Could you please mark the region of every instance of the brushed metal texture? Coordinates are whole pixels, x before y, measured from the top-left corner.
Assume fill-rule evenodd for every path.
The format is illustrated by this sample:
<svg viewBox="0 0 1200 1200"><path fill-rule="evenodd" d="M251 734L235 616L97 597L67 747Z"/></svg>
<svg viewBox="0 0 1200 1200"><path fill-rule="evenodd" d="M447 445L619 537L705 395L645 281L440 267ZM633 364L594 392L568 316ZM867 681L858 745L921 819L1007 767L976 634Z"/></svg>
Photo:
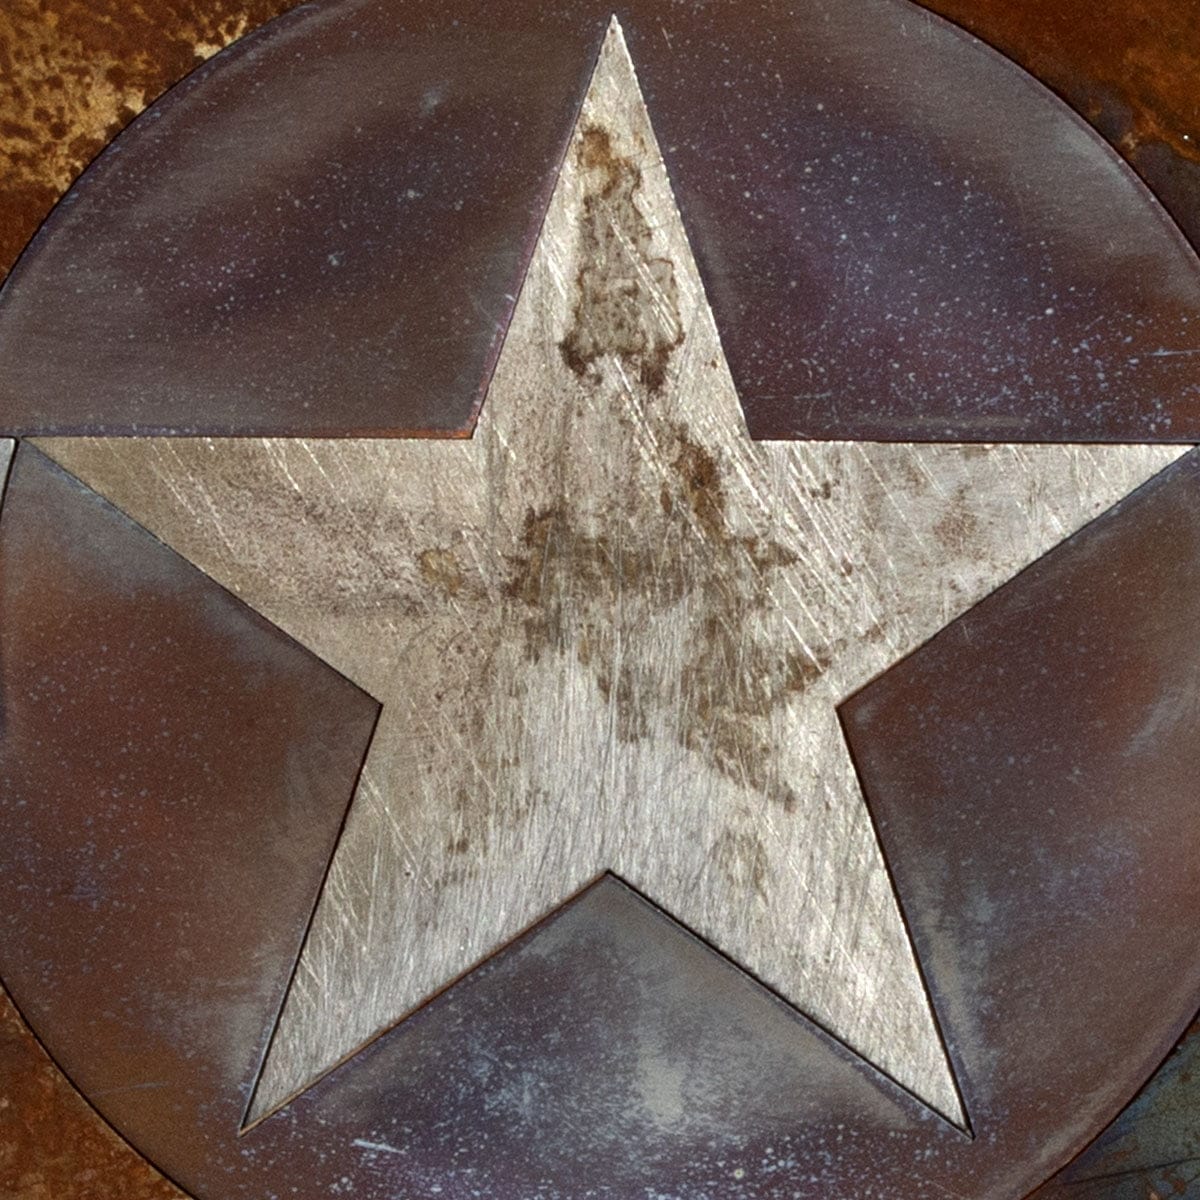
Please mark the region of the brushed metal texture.
<svg viewBox="0 0 1200 1200"><path fill-rule="evenodd" d="M617 873L949 1119L965 1123L954 1081L837 722L836 704L1182 453L1178 448L769 443L750 440L626 50L614 24L588 94L479 423L470 441L41 440L49 454L383 703L383 716L249 1116L260 1118L607 869Z"/></svg>

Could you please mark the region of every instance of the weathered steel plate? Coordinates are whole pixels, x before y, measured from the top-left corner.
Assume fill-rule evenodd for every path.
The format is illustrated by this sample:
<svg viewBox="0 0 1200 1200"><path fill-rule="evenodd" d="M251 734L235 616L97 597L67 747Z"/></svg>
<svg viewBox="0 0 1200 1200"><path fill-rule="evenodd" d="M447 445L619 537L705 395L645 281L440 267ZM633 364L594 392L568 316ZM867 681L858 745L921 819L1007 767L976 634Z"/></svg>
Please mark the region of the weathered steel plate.
<svg viewBox="0 0 1200 1200"><path fill-rule="evenodd" d="M930 980L975 1126L972 1140L886 1085L867 1068L611 878L368 1049L281 1113L238 1139L235 1106L197 1111L198 1092L184 1090L169 1108L175 1136L158 1149L179 1180L201 1197L328 1196L348 1188L367 1200L413 1194L570 1197L587 1185L596 1196L661 1195L774 1197L823 1195L1021 1197L1090 1135L1077 1096L1116 1110L1175 1036L1172 1014L1196 1003L1200 972L1185 965L1173 979L1154 968L1163 947L1179 965L1200 962L1199 932L1188 908L1200 865L1195 822L1180 819L1196 732L1195 707L1165 708L1160 699L1198 670L1171 632L1195 620L1200 584L1200 463L1192 456L1019 577L853 700L845 717L918 946L929 954ZM124 942L107 897L60 901L53 912L55 939L87 938L119 959ZM54 953L59 994L86 995L97 1016L107 1010L104 975ZM127 989L112 1015L136 1043L162 1015L154 989ZM261 908L263 893L227 890L227 921ZM169 860L178 832L159 824L145 840ZM1111 685L1145 672L1146 685L1113 704ZM1152 723L1164 753L1127 753ZM174 952L186 955L203 931L180 925ZM200 1004L176 1017L208 1021L212 1007ZM141 864L123 859L110 868L138 878ZM156 1107L141 1097L139 1121L156 1120ZM1052 849L1055 863L1042 863L1030 847ZM1081 593L1095 599L1091 613L1072 601ZM1126 587L1108 586L1118 567Z"/></svg>
<svg viewBox="0 0 1200 1200"><path fill-rule="evenodd" d="M600 1L415 4L408 0L326 0L286 15L206 65L117 141L54 214L10 279L0 303L1 404L7 432L371 434L472 427L611 6ZM1184 441L1200 436L1193 319L1200 309L1200 269L1178 231L1110 148L1066 108L1006 60L904 0L679 5L646 0L619 5L752 431L756 436L944 440Z"/></svg>
<svg viewBox="0 0 1200 1200"><path fill-rule="evenodd" d="M0 974L32 1028L92 1104L119 1129L136 1130L139 1150L171 1167L238 1126L268 1041L377 715L378 705L28 446L16 453L0 521L0 666L4 704L0 765Z"/></svg>
<svg viewBox="0 0 1200 1200"><path fill-rule="evenodd" d="M580 1170L594 1171L609 1195L662 1186L664 1179L686 1194L782 1194L799 1186L900 1196L957 1185L997 1197L1037 1182L1088 1122L1056 1131L1034 1149L1009 1146L1009 1158L962 1160L938 1139L949 1132L942 1124L920 1151L941 1164L913 1177L884 1156L868 1170L850 1152L827 1171L830 1149L842 1144L824 1122L861 1106L875 1115L853 1119L865 1139L891 1139L909 1152L922 1142L932 1117L836 1044L816 1032L612 880L606 880L539 934L508 953L231 1149L209 1144L200 1163L196 1146L169 1146L163 1161L208 1194L255 1194L285 1186L314 1196L351 1185L366 1196L435 1189L510 1196L514 1188L569 1195ZM644 324L618 342L593 343L595 326L578 320L564 360L586 376L603 357L639 371L641 389L658 391L656 370L648 370ZM338 452L303 443L260 448L287 474L309 452L317 466L354 458L353 444ZM702 527L725 495L724 486L701 478L701 486L681 496ZM1064 450L1084 490L1102 477L1102 454ZM578 1028L596 992L630 989L638 993ZM776 1089L761 1087L764 1047L785 1064ZM191 467L161 481L194 483L212 500L218 493ZM909 456L937 469L937 452L897 446L895 464ZM733 855L749 893L760 891L749 856ZM1113 1093L1100 1088L1086 1116L1094 1129ZM675 1054L678 1046L712 1046L715 1064ZM431 561L431 582L453 592L444 557ZM1187 355L1167 352L1168 367L1187 383ZM489 1013L498 1021L484 1036L461 1038ZM453 1056L478 1049L465 1078ZM1171 1016L1167 1004L1157 1018L1160 1042ZM729 1111L742 1113L747 1121L730 1135ZM971 538L960 526L954 536L967 557ZM592 1079L592 1091L579 1094L578 1070ZM576 281L582 294L596 288L585 272ZM471 451L462 445L444 449L465 459ZM632 1029L638 1052L635 1069L629 1054ZM547 1040L566 1050L538 1054ZM563 1137L586 1127L589 1141ZM624 1161L613 1157L616 1142L630 1154ZM526 558L547 548L526 542ZM568 982L554 982L556 970L573 973ZM327 1154L326 1137L346 1144ZM489 440L486 414L477 445ZM1103 487L1121 492L1120 480L1106 480ZM819 458L787 449L783 457ZM872 455L846 450L846 460ZM1076 1077L1093 1068L1076 1062ZM835 446L827 462L842 462ZM902 489L892 499L907 506ZM887 456L875 447L876 466Z"/></svg>
<svg viewBox="0 0 1200 1200"><path fill-rule="evenodd" d="M594 76L482 416L471 441L72 439L41 442L53 456L385 704L381 725L251 1113L262 1116L607 869L615 872L950 1120L965 1121L834 715L837 702L1179 454L1177 447L979 447L758 443L749 439L625 48L614 26Z"/></svg>

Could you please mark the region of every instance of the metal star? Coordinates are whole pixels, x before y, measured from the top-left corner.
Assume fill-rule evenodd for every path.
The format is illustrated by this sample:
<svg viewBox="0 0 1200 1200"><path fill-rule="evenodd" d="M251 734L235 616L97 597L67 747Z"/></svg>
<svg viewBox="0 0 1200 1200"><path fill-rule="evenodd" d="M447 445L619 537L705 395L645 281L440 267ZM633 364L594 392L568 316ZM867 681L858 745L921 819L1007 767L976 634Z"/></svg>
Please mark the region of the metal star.
<svg viewBox="0 0 1200 1200"><path fill-rule="evenodd" d="M383 703L383 714L248 1119L259 1119L606 870L617 873L953 1122L967 1121L837 720L837 703L1178 455L1182 448L754 443L748 435L622 37L614 22L603 51L474 438L462 441L42 440L42 448Z"/></svg>

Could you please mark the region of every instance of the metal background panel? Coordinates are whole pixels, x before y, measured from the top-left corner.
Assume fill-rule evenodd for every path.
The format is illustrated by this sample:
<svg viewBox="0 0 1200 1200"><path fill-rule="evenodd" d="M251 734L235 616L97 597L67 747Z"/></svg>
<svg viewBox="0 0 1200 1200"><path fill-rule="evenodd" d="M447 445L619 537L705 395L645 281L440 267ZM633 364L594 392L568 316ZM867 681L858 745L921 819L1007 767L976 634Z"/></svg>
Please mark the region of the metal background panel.
<svg viewBox="0 0 1200 1200"><path fill-rule="evenodd" d="M381 924L386 938L366 966L400 962L427 926L457 950L495 918L520 917L524 880L564 887L558 852L541 854L538 818L570 834L565 865L577 874L615 863L740 959L779 942L804 946L821 919L857 912L858 924L813 958L827 967L895 945L870 907L854 904L871 871L869 830L853 821L855 793L836 794L827 760L789 794L790 764L762 758L760 736L818 761L838 697L1016 570L1150 470L1171 448L1021 449L1022 474L1006 470L1013 448L753 444L746 435L626 62L616 51L599 72L475 439L469 442L60 441L46 444L160 533L373 690L390 686L385 712L418 714L392 799L369 768L360 802L378 829L400 829L398 856L347 833L355 871L331 874L327 898L337 954L305 961L297 978L332 1005L299 1025L303 1039L345 1030L364 991L336 985L369 983L354 956ZM203 1161L182 1151L162 1165L201 1195L324 1194L343 1180L366 1196L412 1191L570 1194L582 1175L599 1193L720 1191L731 1151L742 1191L857 1190L896 1198L946 1189L1009 1198L1035 1185L1111 1114L1110 1086L1134 1088L1101 1052L1040 1064L1045 1088L1095 1094L1076 1110L1042 1112L1037 1128L1004 1122L1020 1083L997 1067L972 1119L974 1142L905 1095L609 879L571 908L241 1137L210 1138ZM804 820L815 866L852 862L839 880L802 876L811 891L847 898L764 937L729 936L739 915L787 912L765 844L749 853L735 823L759 803L781 846ZM713 813L684 809L688 839L638 837L640 795L680 803L660 768L685 763L694 786L723 774L702 769L728 709L753 736L734 743L739 792L721 792ZM877 986L848 1007L881 1023L871 1059L902 1045L901 977L864 966L852 980ZM722 621L739 629L711 687L688 654L706 642L686 637L682 660L664 659L673 616L693 621L719 647ZM542 787L511 789L479 819L456 800L477 755L488 781L493 743L503 780ZM466 829L457 873L458 828L413 856L404 815L423 801L436 818L443 801ZM804 649L764 722L754 723L755 685L777 678L770 656L796 639ZM792 1059L775 1092L763 1089L761 1060L741 1040L749 1026L776 1050L790 1038ZM450 937L438 924L463 914L446 899L484 887L489 846L509 868ZM698 742L679 741L671 722L713 693ZM665 706L656 692L658 674L700 682ZM371 906L412 872L415 890L390 913ZM480 1053L462 1034L486 1013L493 1015ZM1178 1009L1165 1001L1152 1026L1169 1041ZM610 834L614 804L618 837L586 854L593 825ZM731 902L710 903L723 864L732 879ZM965 920L923 896L927 920ZM516 827L528 834L539 875L521 859ZM551 765L551 804L528 760ZM729 593L732 608L705 625L706 607ZM486 674L450 665L465 645ZM392 982L377 999L409 1007ZM381 651L381 637L399 639L400 658ZM768 1037L769 1012L790 1032ZM711 1052L688 1067L693 1045Z"/></svg>
<svg viewBox="0 0 1200 1200"><path fill-rule="evenodd" d="M834 715L839 700L1177 456L1176 447L990 447L761 443L749 439L627 54L616 28L601 55L480 420L471 441L55 439L38 443L73 472L384 703L380 727L251 1114L266 1113L605 869L614 871L935 1109L961 1124L958 1100Z"/></svg>
<svg viewBox="0 0 1200 1200"><path fill-rule="evenodd" d="M1194 633L1200 618L1200 460L1195 451L859 693L843 709L844 721L880 835L971 1113L995 1112L1026 1133L1030 1153L1045 1142L1039 1123L1047 1110L1081 1114L1078 1096L1115 1112L1163 1060L1182 1028L1178 1016L1200 1006L1200 931L1195 920L1200 868L1194 752L1200 719ZM1110 1065L1096 1076L1083 1064L1099 1055Z"/></svg>
<svg viewBox="0 0 1200 1200"><path fill-rule="evenodd" d="M731 1186L724 1179L724 1177L714 1174L711 1181L714 1186ZM387 1157L388 1151L377 1147L374 1152L377 1159L381 1156ZM746 1168L743 1166L739 1166L734 1170L742 1172L742 1177L744 1177ZM732 1178L736 1179L738 1178L735 1174Z"/></svg>
<svg viewBox="0 0 1200 1200"><path fill-rule="evenodd" d="M0 843L0 970L14 999L44 1043L98 1110L118 1127L137 1127L140 1149L155 1159L188 1161L225 1129L236 1133L318 892L376 716L377 705L30 447L22 447L14 460L0 521L0 649L4 729L0 791L5 837Z"/></svg>
<svg viewBox="0 0 1200 1200"><path fill-rule="evenodd" d="M48 222L0 295L0 361L8 432L367 434L469 429L491 370L586 76L611 8L603 2L419 5L403 0L329 0L286 15L205 66L113 145ZM676 5L643 0L619 6L754 435L892 440L1184 440L1200 436L1191 320L1200 313L1200 268L1178 231L1103 141L1008 61L904 0L805 0L804 4ZM81 373L91 385L85 398L69 385Z"/></svg>

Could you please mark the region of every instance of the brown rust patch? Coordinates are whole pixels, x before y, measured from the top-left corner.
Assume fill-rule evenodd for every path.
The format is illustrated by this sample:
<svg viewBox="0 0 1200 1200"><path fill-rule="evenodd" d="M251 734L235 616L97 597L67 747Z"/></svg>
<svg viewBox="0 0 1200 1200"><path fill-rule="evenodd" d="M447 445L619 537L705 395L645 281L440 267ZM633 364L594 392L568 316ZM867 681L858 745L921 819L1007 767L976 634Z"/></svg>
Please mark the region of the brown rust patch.
<svg viewBox="0 0 1200 1200"><path fill-rule="evenodd" d="M1200 197L1196 167L1200 165L1200 41L1196 36L1196 5L1178 0L1088 0L922 0L925 6L958 23L1001 50L1054 89L1113 143L1169 205L1194 241L1200 242ZM1191 186L1180 187L1176 175L1181 172L1192 177ZM1162 146L1166 156L1145 155L1142 150Z"/></svg>
<svg viewBox="0 0 1200 1200"><path fill-rule="evenodd" d="M575 154L585 186L580 230L580 260L571 327L559 346L565 363L579 378L591 377L599 360L609 357L619 360L652 393L664 387L671 357L684 338L679 311L679 297L673 262L654 253L653 229L638 204L643 182L642 170L633 160L617 153L609 131L594 125L584 129Z"/></svg>
<svg viewBox="0 0 1200 1200"><path fill-rule="evenodd" d="M449 596L456 596L462 588L463 578L461 568L456 557L451 550L441 548L430 548L421 552L417 559L423 579Z"/></svg>
<svg viewBox="0 0 1200 1200"><path fill-rule="evenodd" d="M6 273L47 212L88 163L134 116L207 57L248 31L291 7L295 0L7 0L0 8L0 278Z"/></svg>
<svg viewBox="0 0 1200 1200"><path fill-rule="evenodd" d="M43 1051L4 992L0 991L0 1195L7 1200L185 1200L182 1195L143 1159L116 1136L76 1092Z"/></svg>
<svg viewBox="0 0 1200 1200"><path fill-rule="evenodd" d="M681 485L682 493L690 510L705 533L711 536L719 536L725 524L725 494L715 459L705 448L691 440L683 429L678 428L679 448L672 464Z"/></svg>
<svg viewBox="0 0 1200 1200"><path fill-rule="evenodd" d="M604 625L619 601L635 595L653 611L661 611L679 600L689 583L682 563L639 541L620 539L607 532L595 533L580 529L566 503L545 510L527 513L520 552L511 558L511 571L504 588L505 596L519 603L525 613L526 648L529 657L536 661L544 650L574 647L581 663L586 666L601 660Z"/></svg>
<svg viewBox="0 0 1200 1200"><path fill-rule="evenodd" d="M947 552L957 555L969 553L978 542L979 530L979 519L972 511L965 488L960 488L951 502L947 505L943 514L934 525L933 532Z"/></svg>
<svg viewBox="0 0 1200 1200"><path fill-rule="evenodd" d="M536 663L547 653L569 655L590 673L601 696L614 712L614 733L621 742L637 742L656 731L671 736L731 782L761 794L792 813L800 801L780 775L776 712L822 679L840 646L824 647L810 655L800 644L782 645L762 628L775 603L772 593L779 572L797 562L794 552L776 542L731 531L721 462L678 423L664 427L662 485L637 502L617 488L600 532L582 528L567 498L550 508L527 513L520 551L511 557L505 595L525 629L525 656ZM686 641L673 668L657 642L655 619L664 615L687 624Z"/></svg>

